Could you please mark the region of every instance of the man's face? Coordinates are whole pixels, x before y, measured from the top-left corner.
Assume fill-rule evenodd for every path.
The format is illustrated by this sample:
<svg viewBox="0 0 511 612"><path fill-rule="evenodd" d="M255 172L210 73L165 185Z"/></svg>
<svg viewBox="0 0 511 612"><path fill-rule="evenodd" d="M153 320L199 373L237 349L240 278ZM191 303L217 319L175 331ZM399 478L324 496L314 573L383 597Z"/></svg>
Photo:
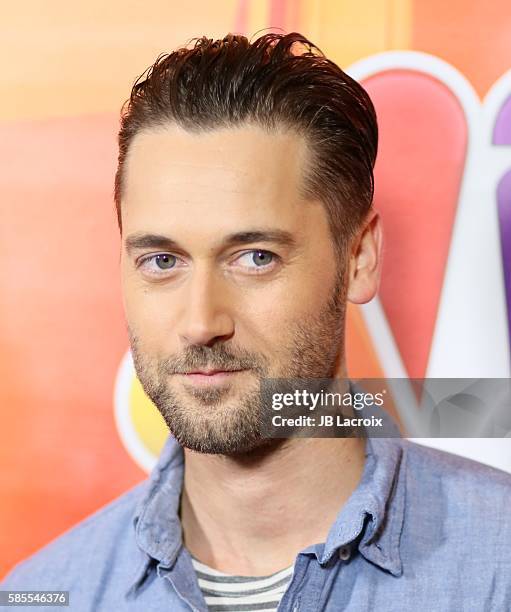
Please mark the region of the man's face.
<svg viewBox="0 0 511 612"><path fill-rule="evenodd" d="M124 302L135 368L145 391L161 412L170 430L181 445L200 452L230 454L246 453L270 442L258 434L264 407L258 398L261 378L321 378L333 376L343 341L345 298L344 263L337 260L325 208L319 201L301 200L298 190L307 158L305 141L294 133L268 133L252 125L194 135L171 125L139 134L133 139L126 163L122 211L123 231L121 261Z"/></svg>

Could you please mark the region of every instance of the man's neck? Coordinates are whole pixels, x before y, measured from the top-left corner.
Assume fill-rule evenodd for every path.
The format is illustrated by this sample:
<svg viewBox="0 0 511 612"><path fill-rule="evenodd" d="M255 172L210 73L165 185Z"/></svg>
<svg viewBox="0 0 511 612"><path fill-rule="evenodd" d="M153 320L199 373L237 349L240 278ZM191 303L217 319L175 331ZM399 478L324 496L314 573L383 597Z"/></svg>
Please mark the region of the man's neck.
<svg viewBox="0 0 511 612"><path fill-rule="evenodd" d="M269 452L256 452L242 458L195 453L185 449L184 481L180 507L184 544L193 555L202 562L220 571L231 574L259 576L270 574L293 564L297 554L309 545L324 542L338 513L360 481L365 461L365 440L361 438L295 438L279 441L281 445Z"/></svg>

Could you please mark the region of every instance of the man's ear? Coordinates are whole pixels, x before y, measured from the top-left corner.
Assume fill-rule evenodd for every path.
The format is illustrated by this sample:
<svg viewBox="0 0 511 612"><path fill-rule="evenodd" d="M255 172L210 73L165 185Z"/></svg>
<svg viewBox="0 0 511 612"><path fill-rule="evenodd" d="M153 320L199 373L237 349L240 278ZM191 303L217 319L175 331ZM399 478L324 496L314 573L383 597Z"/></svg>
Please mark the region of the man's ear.
<svg viewBox="0 0 511 612"><path fill-rule="evenodd" d="M383 240L381 218L377 211L371 208L368 213L361 228L353 241L350 254L348 291L347 296L348 301L357 304L362 304L370 301L375 295L378 290L381 270L381 252Z"/></svg>

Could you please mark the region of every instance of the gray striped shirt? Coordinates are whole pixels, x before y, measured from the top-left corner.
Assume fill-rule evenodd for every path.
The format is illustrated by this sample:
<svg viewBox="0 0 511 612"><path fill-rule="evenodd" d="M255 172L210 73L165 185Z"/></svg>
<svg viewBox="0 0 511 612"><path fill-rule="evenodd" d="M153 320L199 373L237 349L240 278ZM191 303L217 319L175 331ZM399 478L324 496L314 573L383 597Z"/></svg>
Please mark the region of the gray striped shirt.
<svg viewBox="0 0 511 612"><path fill-rule="evenodd" d="M197 575L199 586L207 604L209 612L252 612L256 611L275 612L293 574L293 565L287 568L267 576L250 577L225 574L202 563L192 556L192 563Z"/></svg>

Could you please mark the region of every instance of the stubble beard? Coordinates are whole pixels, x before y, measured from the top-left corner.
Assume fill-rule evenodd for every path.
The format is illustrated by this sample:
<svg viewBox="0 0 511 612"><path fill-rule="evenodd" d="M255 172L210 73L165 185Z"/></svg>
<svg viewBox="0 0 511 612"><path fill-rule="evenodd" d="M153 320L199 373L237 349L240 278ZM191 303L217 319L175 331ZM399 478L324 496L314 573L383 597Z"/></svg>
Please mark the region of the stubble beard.
<svg viewBox="0 0 511 612"><path fill-rule="evenodd" d="M235 456L251 453L257 449L271 448L280 444L280 440L262 437L263 422L269 423L271 408L261 397L261 380L272 378L288 379L297 378L331 378L344 345L345 305L345 286L342 279L338 279L330 296L322 310L309 316L306 321L295 322L278 351L278 355L265 356L248 352L227 342L219 342L213 346L196 345L187 347L180 355L157 359L144 353L138 336L128 325L128 331L135 370L145 392L158 409L170 431L182 447L201 453ZM225 369L247 369L250 374L235 375L249 380L244 389L229 384L214 388L202 388L183 383L179 391L171 386L172 375L204 368Z"/></svg>

